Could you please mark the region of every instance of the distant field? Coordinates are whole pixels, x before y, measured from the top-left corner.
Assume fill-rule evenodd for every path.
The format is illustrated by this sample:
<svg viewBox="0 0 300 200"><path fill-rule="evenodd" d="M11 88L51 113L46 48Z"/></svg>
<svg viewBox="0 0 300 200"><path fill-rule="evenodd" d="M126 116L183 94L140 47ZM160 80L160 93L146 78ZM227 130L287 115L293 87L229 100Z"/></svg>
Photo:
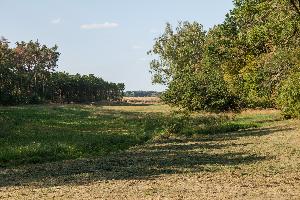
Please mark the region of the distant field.
<svg viewBox="0 0 300 200"><path fill-rule="evenodd" d="M248 110L238 114L230 113L213 114L207 113L199 113L188 116L178 113L174 114L171 108L163 104L133 105L119 106L58 105L21 106L13 107L0 107L0 199L20 199L79 198L93 199L97 198L110 199L159 199L167 196L176 199L199 199L200 196L207 199L215 198L268 199L297 199L300 195L300 139L300 122L296 120L284 120L277 110Z"/></svg>
<svg viewBox="0 0 300 200"><path fill-rule="evenodd" d="M160 103L161 101L162 100L158 97L123 97L122 101L124 102L131 103L142 103L147 104Z"/></svg>

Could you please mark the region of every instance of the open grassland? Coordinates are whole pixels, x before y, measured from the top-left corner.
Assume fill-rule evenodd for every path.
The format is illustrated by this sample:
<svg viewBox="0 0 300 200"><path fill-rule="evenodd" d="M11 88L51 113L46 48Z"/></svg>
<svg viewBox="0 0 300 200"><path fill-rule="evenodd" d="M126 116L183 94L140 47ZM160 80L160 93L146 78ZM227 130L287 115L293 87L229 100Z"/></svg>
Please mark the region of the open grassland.
<svg viewBox="0 0 300 200"><path fill-rule="evenodd" d="M277 110L250 110L237 114L233 113L219 114L200 113L189 116L178 113L174 114L168 106L158 104L154 105L101 106L67 105L0 107L0 199L75 199L188 199L300 199L300 122L296 120L284 120Z"/></svg>
<svg viewBox="0 0 300 200"><path fill-rule="evenodd" d="M58 106L55 105L51 106L35 106L13 107L4 107L0 109L0 123L1 127L0 132L0 166L12 166L22 164L37 163L78 158L82 158L105 155L111 152L119 151L144 142L149 139L145 129L146 123L151 120L151 117L142 113L145 107L123 107L116 106L116 108L107 106L90 106L68 105ZM157 110L156 106L149 106L149 112Z"/></svg>
<svg viewBox="0 0 300 200"><path fill-rule="evenodd" d="M1 127L0 132L0 166L6 167L19 165L23 164L38 163L79 158L87 158L107 155L109 153L127 149L138 144L142 144L147 141L158 137L175 133L179 133L183 135L212 134L221 132L225 132L248 128L261 126L267 123L280 120L281 117L277 111L271 111L268 113L240 114L232 120L231 114L200 114L189 117L171 113L171 110L167 105L155 105L113 106L62 105L9 107L2 107L0 110L0 123Z"/></svg>

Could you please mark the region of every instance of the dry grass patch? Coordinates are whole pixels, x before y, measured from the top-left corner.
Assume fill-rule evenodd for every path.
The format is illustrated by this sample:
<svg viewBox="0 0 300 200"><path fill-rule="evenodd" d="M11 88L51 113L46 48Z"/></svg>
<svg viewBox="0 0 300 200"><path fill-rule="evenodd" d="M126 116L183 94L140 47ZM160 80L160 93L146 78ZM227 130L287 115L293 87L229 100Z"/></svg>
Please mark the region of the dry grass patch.
<svg viewBox="0 0 300 200"><path fill-rule="evenodd" d="M161 99L158 97L123 97L122 101L128 103L143 104L154 104L161 103Z"/></svg>

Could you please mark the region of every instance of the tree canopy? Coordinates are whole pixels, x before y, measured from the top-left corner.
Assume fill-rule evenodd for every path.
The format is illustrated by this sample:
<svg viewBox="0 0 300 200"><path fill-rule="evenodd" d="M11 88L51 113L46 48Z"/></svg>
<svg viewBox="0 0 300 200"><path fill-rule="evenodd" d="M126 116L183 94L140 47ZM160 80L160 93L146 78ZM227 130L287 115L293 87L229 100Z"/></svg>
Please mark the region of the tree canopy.
<svg viewBox="0 0 300 200"><path fill-rule="evenodd" d="M106 100L116 100L121 98L125 87L123 83L111 83L93 75L81 75L79 74L73 75L63 72L56 72L57 64L60 54L57 50L57 46L52 47L50 48L44 45L42 45L37 41L23 42L17 42L15 47L11 48L8 41L3 37L0 41L0 104L5 105L16 104L40 103L49 101L56 102L88 102Z"/></svg>
<svg viewBox="0 0 300 200"><path fill-rule="evenodd" d="M198 22L180 22L174 30L168 23L163 34L156 39L151 53L158 56L158 59L153 60L150 65L150 69L153 76L153 82L167 85L168 89L163 95L165 102L190 110L211 110L215 111L234 110L251 107L272 107L283 108L278 98L287 96L281 94L292 76L300 70L300 16L299 12L300 4L299 0L234 0L234 9L227 14L223 23L213 27L206 32Z"/></svg>

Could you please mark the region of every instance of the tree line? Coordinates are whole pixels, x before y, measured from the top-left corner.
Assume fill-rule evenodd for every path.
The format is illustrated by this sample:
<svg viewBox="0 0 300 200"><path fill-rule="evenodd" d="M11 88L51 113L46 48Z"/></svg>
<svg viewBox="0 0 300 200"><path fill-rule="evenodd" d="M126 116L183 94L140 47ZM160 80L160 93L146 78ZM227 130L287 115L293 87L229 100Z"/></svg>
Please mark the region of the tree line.
<svg viewBox="0 0 300 200"><path fill-rule="evenodd" d="M124 96L129 97L159 97L161 93L162 92L152 91L143 91L139 90L141 91L126 91L124 94Z"/></svg>
<svg viewBox="0 0 300 200"><path fill-rule="evenodd" d="M151 61L150 66L153 82L166 85L167 89L162 96L163 100L169 104L181 107L190 110L201 110L216 111L237 110L256 107L265 108L280 108L287 117L300 117L300 0L233 0L234 7L226 16L224 22L205 31L199 22L180 22L175 29L168 23L163 34L155 40L154 47L147 53L156 55L160 58Z"/></svg>
<svg viewBox="0 0 300 200"><path fill-rule="evenodd" d="M106 100L110 101L120 99L126 86L122 83L113 83L105 81L101 78L97 77L92 74L88 75L71 75L65 72L57 72L56 69L60 53L57 50L57 46L52 47L50 48L45 45L40 44L38 41L23 42L17 42L14 48L10 47L8 40L2 37L0 40L0 104L5 105L28 104L48 102L68 103L73 102L80 103Z"/></svg>

